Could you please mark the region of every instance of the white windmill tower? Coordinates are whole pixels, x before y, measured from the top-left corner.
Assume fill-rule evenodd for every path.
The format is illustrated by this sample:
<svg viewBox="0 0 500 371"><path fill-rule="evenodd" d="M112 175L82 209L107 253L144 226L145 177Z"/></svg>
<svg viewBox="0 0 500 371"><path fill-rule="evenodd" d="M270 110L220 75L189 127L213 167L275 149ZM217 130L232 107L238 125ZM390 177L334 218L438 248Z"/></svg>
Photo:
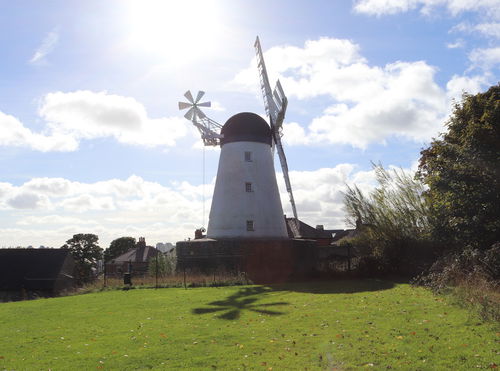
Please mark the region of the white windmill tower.
<svg viewBox="0 0 500 371"><path fill-rule="evenodd" d="M205 93L199 92L195 101L189 91L184 95L190 103L179 102L179 109L189 109L185 116L197 127L200 132L205 145L221 146L220 158L207 231L207 238L220 239L234 238L283 239L288 238L274 167L274 147L278 153L295 219L297 215L288 173L287 164L281 141L281 129L287 105L287 99L278 80L273 92L270 87L258 37L255 44L259 71L266 112L269 116L270 126L259 115L247 112L239 113L229 118L223 126L207 117L198 107L210 107L210 102L198 103Z"/></svg>

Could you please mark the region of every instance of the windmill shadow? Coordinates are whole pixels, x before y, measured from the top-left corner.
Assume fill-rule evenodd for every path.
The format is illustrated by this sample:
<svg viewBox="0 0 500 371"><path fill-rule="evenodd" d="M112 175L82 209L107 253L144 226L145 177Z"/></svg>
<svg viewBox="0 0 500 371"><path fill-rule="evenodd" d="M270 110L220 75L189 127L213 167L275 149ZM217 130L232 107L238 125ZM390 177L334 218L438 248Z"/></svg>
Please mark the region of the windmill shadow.
<svg viewBox="0 0 500 371"><path fill-rule="evenodd" d="M396 286L396 282L391 280L373 279L336 279L334 280L318 280L291 282L272 284L266 285L268 290L276 291L285 291L306 293L313 294L352 294L356 293L389 290Z"/></svg>
<svg viewBox="0 0 500 371"><path fill-rule="evenodd" d="M214 301L207 304L213 307L208 308L196 308L192 310L193 314L200 314L219 313L216 317L221 319L230 320L235 320L240 318L243 311L250 311L262 314L275 316L285 314L283 311L274 310L274 307L287 305L290 303L284 302L262 303L256 303L261 297L262 294L272 291L272 289L265 287L251 287L242 289L235 293L229 296L224 300Z"/></svg>

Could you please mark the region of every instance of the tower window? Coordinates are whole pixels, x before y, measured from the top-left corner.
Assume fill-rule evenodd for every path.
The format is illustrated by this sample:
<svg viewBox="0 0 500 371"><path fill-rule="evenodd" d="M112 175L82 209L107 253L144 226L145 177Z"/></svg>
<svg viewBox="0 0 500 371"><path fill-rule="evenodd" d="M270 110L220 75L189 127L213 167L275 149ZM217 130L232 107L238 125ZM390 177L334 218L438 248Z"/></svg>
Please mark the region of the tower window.
<svg viewBox="0 0 500 371"><path fill-rule="evenodd" d="M245 188L246 192L253 192L252 183L250 182L246 182L245 184Z"/></svg>
<svg viewBox="0 0 500 371"><path fill-rule="evenodd" d="M247 219L246 224L247 231L254 231L254 221L252 220L248 220Z"/></svg>
<svg viewBox="0 0 500 371"><path fill-rule="evenodd" d="M245 151L244 156L246 162L252 162L252 152L248 151Z"/></svg>

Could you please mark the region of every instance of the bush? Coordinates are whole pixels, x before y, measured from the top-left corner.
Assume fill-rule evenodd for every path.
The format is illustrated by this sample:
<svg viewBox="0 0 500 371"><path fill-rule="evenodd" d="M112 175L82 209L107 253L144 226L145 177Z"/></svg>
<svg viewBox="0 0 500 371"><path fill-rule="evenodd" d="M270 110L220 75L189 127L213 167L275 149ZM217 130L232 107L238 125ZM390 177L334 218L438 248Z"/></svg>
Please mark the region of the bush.
<svg viewBox="0 0 500 371"><path fill-rule="evenodd" d="M417 278L414 283L428 287L438 294L452 294L457 300L460 305L467 306L475 310L483 319L488 320L500 321L500 243L496 243L489 249L485 251L469 248L460 252L451 253L437 260L428 271Z"/></svg>

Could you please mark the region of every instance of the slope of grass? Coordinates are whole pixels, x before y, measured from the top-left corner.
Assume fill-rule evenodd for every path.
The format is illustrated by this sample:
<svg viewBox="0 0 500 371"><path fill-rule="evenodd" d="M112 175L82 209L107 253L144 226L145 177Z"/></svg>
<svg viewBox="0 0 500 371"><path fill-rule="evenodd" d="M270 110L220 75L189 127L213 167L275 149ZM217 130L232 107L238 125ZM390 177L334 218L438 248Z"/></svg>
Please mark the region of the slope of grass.
<svg viewBox="0 0 500 371"><path fill-rule="evenodd" d="M309 370L330 369L353 370L368 366L374 369L415 370L494 368L499 362L499 332L492 323L480 323L465 310L448 304L443 298L434 296L428 290L382 281L366 280L277 285L212 288L114 291L51 299L0 304L0 369L11 370L173 369L208 370L214 369L245 370Z"/></svg>

